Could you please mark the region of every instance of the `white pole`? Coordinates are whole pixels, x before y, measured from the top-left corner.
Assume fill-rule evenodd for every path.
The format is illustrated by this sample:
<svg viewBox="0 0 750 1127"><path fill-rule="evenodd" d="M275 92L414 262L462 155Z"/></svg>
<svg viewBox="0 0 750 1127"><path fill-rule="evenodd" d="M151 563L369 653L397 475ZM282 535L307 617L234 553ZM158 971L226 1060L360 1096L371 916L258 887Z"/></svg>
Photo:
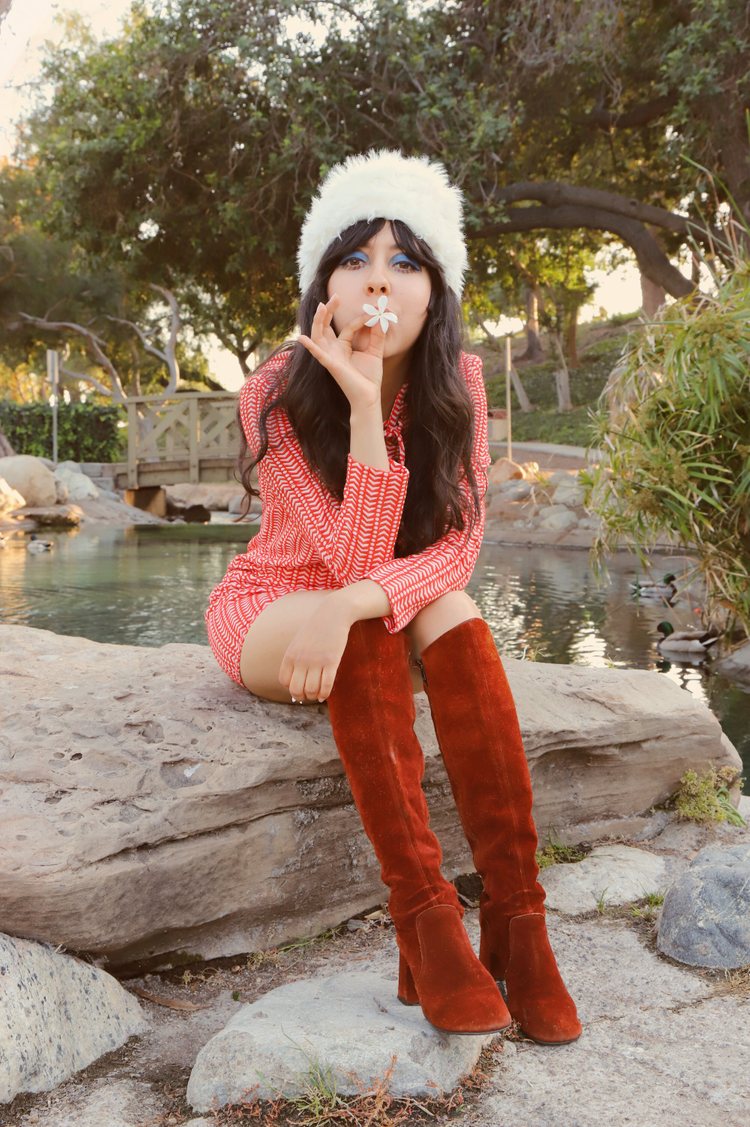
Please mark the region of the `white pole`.
<svg viewBox="0 0 750 1127"><path fill-rule="evenodd" d="M48 349L46 352L47 366L47 374L51 385L52 393L53 431L53 443L52 460L56 467L58 459L58 380L59 376L58 361L58 355L57 351Z"/></svg>
<svg viewBox="0 0 750 1127"><path fill-rule="evenodd" d="M512 461L512 436L511 413L511 338L508 334L506 338L505 361L506 408L507 436L507 448L506 455L508 459Z"/></svg>

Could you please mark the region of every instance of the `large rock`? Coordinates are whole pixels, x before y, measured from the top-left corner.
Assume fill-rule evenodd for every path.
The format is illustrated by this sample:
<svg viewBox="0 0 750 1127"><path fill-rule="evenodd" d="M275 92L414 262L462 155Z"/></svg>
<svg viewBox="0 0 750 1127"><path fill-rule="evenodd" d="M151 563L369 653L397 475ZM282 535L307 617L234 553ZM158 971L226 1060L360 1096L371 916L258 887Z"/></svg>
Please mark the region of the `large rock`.
<svg viewBox="0 0 750 1127"><path fill-rule="evenodd" d="M730 679L750 684L750 640L735 647L730 653L713 662L713 670Z"/></svg>
<svg viewBox="0 0 750 1127"><path fill-rule="evenodd" d="M659 925L657 947L671 957L692 966L733 969L750 965L750 844L744 842L727 846L712 844L701 850L693 860L691 866L667 892Z"/></svg>
<svg viewBox="0 0 750 1127"><path fill-rule="evenodd" d="M314 1074L329 1075L340 1095L354 1095L371 1088L392 1068L387 1090L394 1096L434 1096L451 1091L476 1064L482 1049L495 1035L444 1035L427 1023L420 1006L405 1006L397 1000L393 980L374 972L351 972L293 982L275 989L240 1010L198 1053L185 1096L192 1109L203 1112L242 1100L252 1088L251 1099L293 1098L308 1091Z"/></svg>
<svg viewBox="0 0 750 1127"><path fill-rule="evenodd" d="M156 649L102 644L22 626L0 626L0 918L4 930L94 954L106 964L147 968L268 948L296 937L312 935L388 898L372 848L362 830L330 730L326 705L289 706L262 701L226 678L206 646L173 644ZM711 711L659 673L505 660L518 708L534 786L534 814L542 845L549 830L565 843L636 831L645 812L674 792L685 769L742 764ZM474 869L437 750L426 696L418 694L416 730L427 756L425 787L449 878Z"/></svg>
<svg viewBox="0 0 750 1127"><path fill-rule="evenodd" d="M26 504L25 498L1 476L0 478L0 516L4 516L16 509L20 508Z"/></svg>
<svg viewBox="0 0 750 1127"><path fill-rule="evenodd" d="M27 455L15 455L10 457L0 458L0 476L24 497L27 506L51 506L56 504L57 496L54 476L41 459Z"/></svg>
<svg viewBox="0 0 750 1127"><path fill-rule="evenodd" d="M120 1046L132 1036L146 1030L147 1022L135 997L126 991L112 976L88 963L32 942L0 935L0 1104L7 1103L18 1093L48 1091L104 1054Z"/></svg>
<svg viewBox="0 0 750 1127"><path fill-rule="evenodd" d="M83 473L77 463L67 461L59 464L54 473L55 478L63 487L67 495L66 499L72 502L77 502L91 498L98 498L100 494L99 489L89 477Z"/></svg>
<svg viewBox="0 0 750 1127"><path fill-rule="evenodd" d="M231 500L239 496L244 496L243 488L237 481L232 482L182 483L171 484L166 487L167 497L173 502L183 505L202 505L207 509L213 511L227 511Z"/></svg>

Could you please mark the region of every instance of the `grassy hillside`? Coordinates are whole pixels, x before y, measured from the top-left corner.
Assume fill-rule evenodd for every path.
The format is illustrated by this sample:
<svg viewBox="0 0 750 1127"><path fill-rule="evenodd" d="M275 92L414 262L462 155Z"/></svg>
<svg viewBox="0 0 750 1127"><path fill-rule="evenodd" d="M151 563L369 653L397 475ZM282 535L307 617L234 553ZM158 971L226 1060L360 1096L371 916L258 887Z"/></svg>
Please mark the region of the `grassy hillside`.
<svg viewBox="0 0 750 1127"><path fill-rule="evenodd" d="M591 441L588 407L595 408L597 399L633 331L638 331L637 314L582 325L578 336L579 367L570 370L570 388L574 410L558 414L554 374L558 365L554 358L535 364L514 361L514 365L535 409L528 413L521 412L515 393L512 393L512 438L517 441L536 441L588 446ZM471 349L483 357L489 407L505 408L505 381L503 373L503 352L478 344ZM520 334L512 342L514 355L520 355L525 350L525 338Z"/></svg>

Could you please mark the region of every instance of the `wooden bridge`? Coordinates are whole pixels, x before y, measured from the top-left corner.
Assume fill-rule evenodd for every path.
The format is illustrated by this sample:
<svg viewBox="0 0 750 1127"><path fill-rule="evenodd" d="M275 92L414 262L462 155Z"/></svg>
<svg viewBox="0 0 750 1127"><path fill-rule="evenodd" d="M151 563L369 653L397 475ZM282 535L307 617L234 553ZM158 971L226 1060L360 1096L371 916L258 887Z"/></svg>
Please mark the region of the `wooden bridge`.
<svg viewBox="0 0 750 1127"><path fill-rule="evenodd" d="M185 392L167 397L156 395L130 397L126 401L128 436L127 462L104 464L89 463L81 466L97 483L106 483L108 487L133 491L157 488L180 482L221 482L233 480L241 442L240 430L236 419L237 394L229 392Z"/></svg>

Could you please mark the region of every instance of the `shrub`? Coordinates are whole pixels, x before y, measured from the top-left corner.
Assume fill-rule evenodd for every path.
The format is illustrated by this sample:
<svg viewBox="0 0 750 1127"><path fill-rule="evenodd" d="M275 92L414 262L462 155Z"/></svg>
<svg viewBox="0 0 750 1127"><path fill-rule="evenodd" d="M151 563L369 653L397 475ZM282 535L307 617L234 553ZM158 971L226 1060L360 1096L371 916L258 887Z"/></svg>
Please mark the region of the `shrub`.
<svg viewBox="0 0 750 1127"><path fill-rule="evenodd" d="M122 452L122 441L117 424L121 417L121 410L114 406L83 403L60 403L58 410L58 461L72 460L78 462L108 462L121 460ZM52 407L45 403L18 404L8 400L0 400L0 427L16 453L51 458L53 447L52 441L53 423Z"/></svg>

